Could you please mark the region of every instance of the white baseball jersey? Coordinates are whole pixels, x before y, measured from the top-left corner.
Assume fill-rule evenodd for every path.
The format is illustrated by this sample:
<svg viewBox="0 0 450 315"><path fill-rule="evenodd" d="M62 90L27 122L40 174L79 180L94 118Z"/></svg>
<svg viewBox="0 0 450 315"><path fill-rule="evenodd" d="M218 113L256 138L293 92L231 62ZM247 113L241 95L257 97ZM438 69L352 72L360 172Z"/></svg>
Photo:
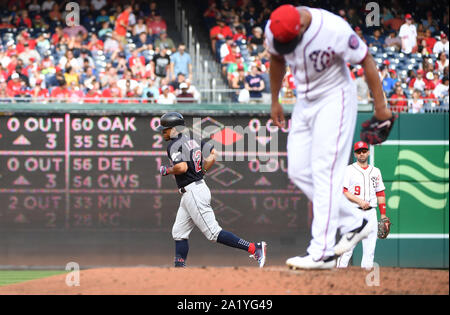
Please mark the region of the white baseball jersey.
<svg viewBox="0 0 450 315"><path fill-rule="evenodd" d="M417 44L417 31L416 26L412 24L410 26L406 23L401 26L399 33L399 37L403 39L401 40L406 40L405 46L403 50L404 53L411 53L413 48L418 45Z"/></svg>
<svg viewBox="0 0 450 315"><path fill-rule="evenodd" d="M348 191L359 198L369 202L371 207L376 208L377 206L377 193L385 190L385 187L382 178L380 170L376 167L370 166L365 170L356 163L353 163L347 167L347 169L344 181L344 188L348 189Z"/></svg>
<svg viewBox="0 0 450 315"><path fill-rule="evenodd" d="M364 218L368 221L368 224L371 228L371 232L366 239L362 240L363 254L361 265L362 268L373 268L374 259L377 240L377 227L378 223L376 206L377 208L377 198L376 193L386 190L385 188L380 171L377 167L370 166L366 169L362 168L356 163L347 166L344 182L344 188L347 188L349 192L364 200L369 202L372 209L368 210L353 210L363 214ZM345 253L337 260L337 268L346 268L353 254L354 248Z"/></svg>
<svg viewBox="0 0 450 315"><path fill-rule="evenodd" d="M334 93L341 88L353 83L346 63L355 64L360 64L366 56L368 51L367 45L360 39L347 22L340 17L332 13L322 9L316 9L305 7L301 7L310 11L312 17L311 24L304 34L301 41L292 53L284 55L286 62L291 68L294 76L297 89L297 94L300 99L313 100ZM266 43L271 54L278 55L273 45L273 35L270 29L270 20L265 27Z"/></svg>

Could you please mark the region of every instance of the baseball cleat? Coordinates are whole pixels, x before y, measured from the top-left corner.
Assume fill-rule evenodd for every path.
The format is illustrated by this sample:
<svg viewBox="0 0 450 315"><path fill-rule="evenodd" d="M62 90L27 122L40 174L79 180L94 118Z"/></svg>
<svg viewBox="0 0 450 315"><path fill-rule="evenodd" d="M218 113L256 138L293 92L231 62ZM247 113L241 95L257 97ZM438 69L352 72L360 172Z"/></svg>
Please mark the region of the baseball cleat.
<svg viewBox="0 0 450 315"><path fill-rule="evenodd" d="M184 268L186 267L185 260L181 258L175 258L174 267L177 268Z"/></svg>
<svg viewBox="0 0 450 315"><path fill-rule="evenodd" d="M336 256L340 256L351 249L359 242L364 239L370 234L371 230L370 226L367 223L369 222L364 218L362 225L356 229L344 234L334 248Z"/></svg>
<svg viewBox="0 0 450 315"><path fill-rule="evenodd" d="M313 259L311 255L308 255L303 257L298 256L296 257L290 258L286 261L286 265L292 270L303 269L309 270L318 269L318 270L331 269L335 268L336 264L336 260L335 256L330 257L325 259L326 260L321 260L317 261Z"/></svg>
<svg viewBox="0 0 450 315"><path fill-rule="evenodd" d="M263 268L265 264L266 260L267 246L266 242L262 241L260 243L256 243L255 246L255 253L252 255L249 256L257 261L260 268Z"/></svg>

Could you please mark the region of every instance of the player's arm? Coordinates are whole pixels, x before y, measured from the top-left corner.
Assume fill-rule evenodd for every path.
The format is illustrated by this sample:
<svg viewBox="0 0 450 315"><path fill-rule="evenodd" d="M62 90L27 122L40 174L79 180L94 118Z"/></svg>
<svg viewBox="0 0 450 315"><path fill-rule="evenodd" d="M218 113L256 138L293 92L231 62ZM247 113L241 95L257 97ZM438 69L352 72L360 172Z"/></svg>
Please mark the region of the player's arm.
<svg viewBox="0 0 450 315"><path fill-rule="evenodd" d="M209 156L204 159L203 161L203 165L202 169L203 173L205 173L213 166L217 159L217 153L215 149L212 149Z"/></svg>
<svg viewBox="0 0 450 315"><path fill-rule="evenodd" d="M361 64L364 69L366 76L367 83L372 94L374 102L375 116L378 120L386 120L391 118L392 114L391 110L387 108L382 86L376 65L374 60L371 54L367 53Z"/></svg>
<svg viewBox="0 0 450 315"><path fill-rule="evenodd" d="M344 188L344 194L347 199L353 203L360 205L358 206L365 210L369 208L370 208L370 206L369 202L359 198L353 194L348 191L348 190Z"/></svg>
<svg viewBox="0 0 450 315"><path fill-rule="evenodd" d="M376 193L377 197L378 205L380 213L380 217L383 218L387 217L386 214L386 199L384 190Z"/></svg>
<svg viewBox="0 0 450 315"><path fill-rule="evenodd" d="M171 167L168 167L167 170L167 174L170 175L181 175L187 172L188 168L188 166L186 162L180 162Z"/></svg>
<svg viewBox="0 0 450 315"><path fill-rule="evenodd" d="M160 166L160 173L162 176L175 175L182 175L188 171L188 165L186 161L188 161L189 157L187 153L180 147L172 146L167 149L169 159L173 165L171 166Z"/></svg>
<svg viewBox="0 0 450 315"><path fill-rule="evenodd" d="M282 106L279 102L279 94L282 87L282 83L286 72L286 65L284 57L271 54L270 61L270 86L272 98L271 107L271 117L275 125L281 128L285 128L285 119Z"/></svg>

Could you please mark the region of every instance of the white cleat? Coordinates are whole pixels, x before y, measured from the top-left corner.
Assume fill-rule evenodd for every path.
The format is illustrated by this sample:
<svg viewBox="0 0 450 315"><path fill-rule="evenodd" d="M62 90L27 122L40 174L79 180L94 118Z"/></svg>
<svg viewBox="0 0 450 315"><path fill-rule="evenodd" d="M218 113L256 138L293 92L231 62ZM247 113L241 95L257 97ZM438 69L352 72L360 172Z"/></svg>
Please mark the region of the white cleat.
<svg viewBox="0 0 450 315"><path fill-rule="evenodd" d="M327 269L331 269L335 268L336 264L336 260L335 257L331 257L324 260L316 261L309 255L302 257L298 256L296 257L290 258L286 261L286 265L291 269L295 270L300 269L304 269L311 270L316 269L320 270Z"/></svg>
<svg viewBox="0 0 450 315"><path fill-rule="evenodd" d="M339 256L343 254L351 249L362 240L366 238L371 232L371 229L366 219L363 219L362 225L358 228L343 235L336 246L335 244L334 250L336 255Z"/></svg>

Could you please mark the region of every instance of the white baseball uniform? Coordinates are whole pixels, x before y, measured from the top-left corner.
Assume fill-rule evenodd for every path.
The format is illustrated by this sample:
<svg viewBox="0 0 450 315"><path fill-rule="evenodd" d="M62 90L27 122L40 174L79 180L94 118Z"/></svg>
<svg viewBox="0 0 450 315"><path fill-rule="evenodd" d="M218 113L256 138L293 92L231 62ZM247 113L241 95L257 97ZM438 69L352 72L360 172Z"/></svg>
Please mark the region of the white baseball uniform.
<svg viewBox="0 0 450 315"><path fill-rule="evenodd" d="M347 166L346 175L344 181L344 189L346 189L352 194L370 203L371 209L369 210L354 210L362 213L370 226L372 226L372 231L366 239L362 240L363 254L361 265L362 268L373 268L374 257L377 238L377 224L378 224L376 208L377 208L377 193L384 191L385 188L380 170L376 167L370 166L366 169L362 168L356 163ZM353 253L354 247L351 250L345 253L337 260L337 268L346 268Z"/></svg>
<svg viewBox="0 0 450 315"><path fill-rule="evenodd" d="M345 20L325 10L304 7L312 14L311 24L304 34L302 40L292 53L284 55L287 64L292 69L297 89L297 102L292 114L292 122L288 140L288 176L306 195L313 203L312 240L307 250L314 260L322 260L327 257L334 256L335 237L338 227L343 234L361 226L363 219L362 211L355 211L356 205L345 199L342 190L346 167L350 156L357 115L357 101L356 86L351 78L347 63L358 64L364 60L368 52L368 48ZM273 36L268 22L265 30L267 46L271 54L278 55L273 46Z"/></svg>
<svg viewBox="0 0 450 315"><path fill-rule="evenodd" d="M405 47L401 50L405 53L410 54L415 46L417 46L417 30L415 25L413 24L409 25L406 23L401 26L401 27L399 31L399 35L398 35L401 39L405 41Z"/></svg>

